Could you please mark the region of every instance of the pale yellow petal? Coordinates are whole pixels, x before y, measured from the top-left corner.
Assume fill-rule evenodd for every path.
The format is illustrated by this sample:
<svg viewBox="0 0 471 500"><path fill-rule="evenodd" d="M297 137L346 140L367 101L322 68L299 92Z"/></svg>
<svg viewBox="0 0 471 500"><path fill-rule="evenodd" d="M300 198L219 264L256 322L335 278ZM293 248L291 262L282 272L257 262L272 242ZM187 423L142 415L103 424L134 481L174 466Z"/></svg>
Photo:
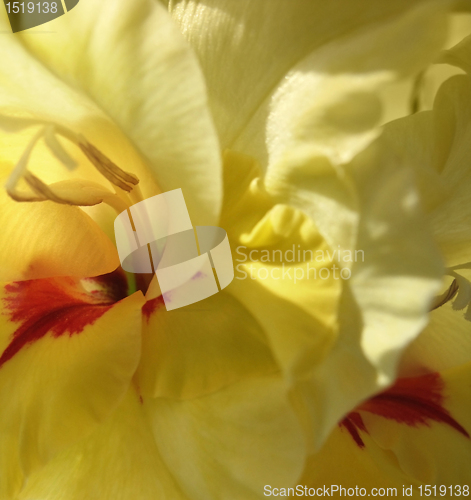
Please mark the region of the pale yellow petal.
<svg viewBox="0 0 471 500"><path fill-rule="evenodd" d="M194 223L211 224L217 217L221 200L221 181L219 151L217 140L206 104L205 88L195 58L162 6L151 0L111 0L105 1L80 2L71 12L48 23L49 34L36 34L34 29L23 32L19 36L6 38L1 50L2 62L0 112L29 114L41 119L60 123L83 135L118 165L137 174L141 180L145 197L156 194L155 181L163 191L182 187ZM150 169L148 173L133 148L133 144ZM26 82L35 82L33 88Z"/></svg>
<svg viewBox="0 0 471 500"><path fill-rule="evenodd" d="M462 69L469 74L471 74L471 35L470 33L471 29L468 29L467 36L462 40L455 46L446 51L442 56L440 60L441 62L456 66Z"/></svg>
<svg viewBox="0 0 471 500"><path fill-rule="evenodd" d="M141 340L141 310L144 300L140 293L115 303L115 298L85 291L77 280L69 277L13 283L2 288L3 314L1 318L0 399L3 410L0 419L0 467L3 472L0 484L0 498L8 498L20 489L28 476L78 439L85 437L115 409L126 393L139 360Z"/></svg>
<svg viewBox="0 0 471 500"><path fill-rule="evenodd" d="M451 77L464 72L464 70L453 64L449 57L449 50L446 51L437 57L436 64L431 65L414 79L414 89L412 99L412 107L411 111L415 112L433 109L434 100L440 87L445 81ZM455 12L449 18L449 28L447 41L444 48L451 49L471 33L471 15L467 12Z"/></svg>
<svg viewBox="0 0 471 500"><path fill-rule="evenodd" d="M161 297L149 301L144 308L143 337L142 355L136 378L140 390L145 396L180 398L187 399L209 394L240 380L260 376L264 374L277 371L278 367L275 363L263 332L255 317L236 300L225 292L221 292L200 302L170 312L166 310Z"/></svg>
<svg viewBox="0 0 471 500"><path fill-rule="evenodd" d="M471 228L469 222L471 206L469 202L469 191L471 187L471 174L467 164L470 153L471 129L470 123L471 111L470 103L471 95L470 79L463 74L452 78L443 84L437 95L433 111L423 113L399 120L387 125L384 131L384 156L393 155L401 158L402 162L414 168L420 192L422 206L425 208L434 237L439 245L448 266L454 266L471 261Z"/></svg>
<svg viewBox="0 0 471 500"><path fill-rule="evenodd" d="M304 472L298 484L312 488L323 492L323 487L334 485L348 489L358 487L357 498L364 492L359 489L365 487L367 497L374 488L397 488L398 498L402 491L402 486L411 484L410 479L404 472L399 469L393 457L389 456L367 435L361 435L365 445L365 449L359 448L350 435L343 429L336 427L320 451L308 459ZM339 496L339 489L333 492ZM348 492L343 492L345 497ZM392 490L390 496L394 496Z"/></svg>
<svg viewBox="0 0 471 500"><path fill-rule="evenodd" d="M471 326L469 320L465 319L464 312L454 310L451 301L430 313L430 322L424 330L406 350L401 360L399 372L402 376L413 376L432 371L441 371L462 365L471 361Z"/></svg>
<svg viewBox="0 0 471 500"><path fill-rule="evenodd" d="M406 165L399 163L395 157L381 155L380 140L343 169L336 169L324 159L296 154L277 180L277 188L282 199L288 200L313 218L331 247L351 251L353 263L340 263L351 273L349 281L343 283L339 313L338 337L331 351L310 378L300 382L297 388L302 405L310 414L313 445L318 446L343 414L376 391L392 382L396 375L396 366L401 353L426 325L428 312L432 300L441 285L442 264L421 211L413 177Z"/></svg>
<svg viewBox="0 0 471 500"><path fill-rule="evenodd" d="M153 431L158 448L165 463L185 494L193 500L234 499L253 500L263 498L263 488L266 483L280 486L293 484L302 472L305 456L304 442L299 424L288 402L283 383L277 378L262 377L238 383L205 397L182 402L165 399L145 400L145 408L152 423Z"/></svg>
<svg viewBox="0 0 471 500"><path fill-rule="evenodd" d="M463 487L469 486L471 453L469 403L470 364L454 371L429 375L424 379L408 379L402 389L406 392L388 392L375 396L348 415L332 432L322 449L308 459L305 471L299 483L314 488L333 485L346 488L366 488L361 493L357 490L351 495L344 492L343 496L395 496L403 498L410 496L427 496L425 486L436 489L431 496L451 498L469 495ZM408 488L408 493L404 493L403 486ZM386 488L383 492L379 493L378 488ZM334 494L339 495L339 489Z"/></svg>
<svg viewBox="0 0 471 500"><path fill-rule="evenodd" d="M379 134L378 126L382 116L382 105L379 91L389 84L418 71L432 61L444 43L446 31L446 16L441 3L429 2L425 5L420 5L399 17L356 32L341 39L332 41L303 59L288 73L267 104L269 111L266 132L266 141L268 148L268 184L272 170L283 167L284 154L296 148L309 147L319 155L325 156L335 163L344 163L349 161ZM425 35L417 40L418 33Z"/></svg>
<svg viewBox="0 0 471 500"><path fill-rule="evenodd" d="M439 19L435 2L403 1L382 3L372 0L337 0L332 2L295 0L259 1L242 0L237 2L214 0L208 1L186 0L169 2L170 11L198 54L208 85L211 106L223 147L228 147L247 152L256 152L259 160L264 164L265 134L266 130L269 149L285 141L283 135L293 116L303 112L306 103L309 108L318 105L319 114L333 105L322 101L329 89L338 90L339 85L344 84L343 91L337 94L338 103L348 100L350 109L356 105L352 93L357 93L358 87L355 75L342 79L341 72L361 74L363 70L413 71L428 61L444 36L445 20L443 15ZM293 86L284 78L289 74L292 81L295 71L291 71L297 64L300 72L306 71L304 83L317 74L322 79L330 70L340 77L324 78L324 92L319 93L316 85L310 87L310 101L304 85L296 85L293 101L274 99L275 109L271 104L271 96L285 92L287 86ZM406 30L401 32L401 17L418 6L426 6ZM372 111L358 109L358 123L363 116L368 121L376 118L376 103L373 97L365 102L373 104ZM281 114L283 102L288 113L281 116L282 121L265 128L266 117L270 113ZM370 42L384 26L391 27L389 40L380 38ZM369 91L375 77L363 76L365 90ZM313 64L299 64L303 60L311 59ZM359 52L364 56L360 62L356 56ZM343 50L337 52L332 48L341 46Z"/></svg>
<svg viewBox="0 0 471 500"><path fill-rule="evenodd" d="M91 435L74 444L29 478L28 484L18 497L19 500L132 500L181 500L188 498L182 494L178 485L172 477L161 459L149 425L144 415L137 393L131 388L122 403L107 420L100 424Z"/></svg>
<svg viewBox="0 0 471 500"><path fill-rule="evenodd" d="M400 468L413 479L431 485L468 485L471 478L469 465L471 461L471 440L469 436L471 432L471 400L469 396L471 380L471 365L469 364L441 373L444 384L444 409L456 423L455 428L442 422L428 421L427 425L410 426L369 414L363 414L365 424L373 440L384 450L389 453L393 453L398 462Z"/></svg>
<svg viewBox="0 0 471 500"><path fill-rule="evenodd" d="M329 248L310 219L298 210L283 204L277 204L264 190L260 182L261 173L256 163L248 157L229 151L225 156L225 201L220 224L227 229L233 252L235 268L235 278L226 290L245 306L262 328L275 358L289 379L295 376L303 376L312 371L321 362L336 337L337 306L342 284L338 264L334 270L338 249Z"/></svg>

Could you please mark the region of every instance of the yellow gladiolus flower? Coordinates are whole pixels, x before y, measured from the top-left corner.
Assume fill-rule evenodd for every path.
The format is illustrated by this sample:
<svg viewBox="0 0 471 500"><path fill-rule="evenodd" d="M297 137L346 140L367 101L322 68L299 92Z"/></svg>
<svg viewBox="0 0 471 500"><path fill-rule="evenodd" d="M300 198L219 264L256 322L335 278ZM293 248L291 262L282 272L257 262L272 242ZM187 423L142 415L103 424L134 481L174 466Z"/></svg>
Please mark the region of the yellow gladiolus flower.
<svg viewBox="0 0 471 500"><path fill-rule="evenodd" d="M0 174L7 189L0 194L0 218L4 236L0 251L2 313L0 319L0 499L261 499L266 484L279 488L294 485L333 436L348 434L356 448L369 424L355 416L342 429L338 427L355 408L395 382L402 353L427 323L429 310L442 284L443 264L424 216L410 163L395 155L384 160L380 124L388 87L425 69L438 55L446 40L449 0L402 0L388 4L372 0L227 2L223 0L160 2L153 0L82 0L71 12L39 28L2 37L0 45ZM221 225L228 233L237 273L232 285L203 302L166 312L155 277L126 275L120 268L112 231L115 215L146 198L181 187L194 225ZM454 410L442 409L441 419L462 436L466 431ZM432 403L439 405L441 384L434 378L429 391ZM9 30L5 14L1 14L2 31Z"/></svg>
<svg viewBox="0 0 471 500"><path fill-rule="evenodd" d="M461 67L467 74L452 77L442 85L435 99L434 109L398 120L384 127L382 157L399 157L415 168L423 206L427 214L428 221L448 267L443 293L435 301L429 324L402 356L398 370L399 378L393 386L364 402L346 416L332 433L320 452L310 458L301 482L313 487L323 484L340 484L347 489L362 485L367 491L384 489L391 496L415 496L420 494L446 497L469 496L471 473L471 347L470 304L471 232L469 224L469 202L470 176L469 167L471 123L471 35L443 54L439 61ZM356 467L349 467L353 459Z"/></svg>

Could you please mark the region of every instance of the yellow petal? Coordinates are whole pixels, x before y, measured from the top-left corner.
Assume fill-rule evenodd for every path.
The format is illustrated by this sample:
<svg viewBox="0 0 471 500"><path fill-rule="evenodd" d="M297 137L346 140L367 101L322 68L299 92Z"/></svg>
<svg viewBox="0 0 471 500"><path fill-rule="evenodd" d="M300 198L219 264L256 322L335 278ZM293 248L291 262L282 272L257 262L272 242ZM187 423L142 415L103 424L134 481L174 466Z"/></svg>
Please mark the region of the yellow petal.
<svg viewBox="0 0 471 500"><path fill-rule="evenodd" d="M225 290L240 302L260 324L277 361L288 377L303 376L314 369L323 358L335 338L338 299L341 291L341 280L337 266L336 276L333 267L335 258L334 251L326 245L312 221L298 210L286 205L275 203L260 186L260 171L254 161L242 155L228 151L225 156L225 200L220 224L227 229L235 262L235 279Z"/></svg>
<svg viewBox="0 0 471 500"><path fill-rule="evenodd" d="M409 111L401 116L405 116L415 112L433 109L433 105L437 92L442 84L451 77L458 74L462 74L463 70L455 66L451 66L452 63L445 58L448 50L439 56L435 62L422 72L411 79L413 82L413 87L412 91L407 93L409 104ZM448 37L444 48L449 49L453 47L460 42L471 33L471 14L457 11L453 13L449 16L449 22ZM384 123L388 122L385 119Z"/></svg>
<svg viewBox="0 0 471 500"><path fill-rule="evenodd" d="M356 496L378 496L378 491L373 492L372 488L396 488L396 492L390 490L389 496L407 497L401 488L412 486L413 496L420 496L420 485L424 496L424 485L436 486L436 496L444 496L452 485L453 494L458 496L464 485L469 485L469 465L471 458L469 403L470 364L442 375L433 374L424 379L410 379L402 389L408 385L411 391L393 393L390 389L366 402L348 416L348 423L344 421L332 433L320 452L310 457L300 483L316 488L323 485L340 485L346 488L364 487L367 491Z"/></svg>
<svg viewBox="0 0 471 500"><path fill-rule="evenodd" d="M149 189L138 166L130 165L125 154L109 154L115 143L106 149L104 144L97 144L86 125L93 119L112 120L136 146L148 164L156 181L163 191L182 187L194 223L211 224L218 215L221 199L221 181L219 148L206 102L204 84L195 58L160 2L119 0L80 2L70 13L49 22L48 27L52 34L34 35L35 29L25 31L20 35L21 43L27 47L27 52L16 38L5 44L2 54L2 78L9 84L8 103L0 102L0 107L8 106L27 111L43 118L51 116L58 121L72 122L74 127L118 165L137 174L145 186L144 190ZM26 81L35 81L34 92L26 85ZM81 112L77 114L76 101L82 102ZM119 148L120 134L114 140Z"/></svg>
<svg viewBox="0 0 471 500"><path fill-rule="evenodd" d="M149 301L143 309L144 315L142 356L137 374L138 386L144 395L177 398L191 398L211 393L247 377L254 377L278 370L257 320L242 305L229 295L222 292L190 306L169 312L165 308L161 297Z"/></svg>
<svg viewBox="0 0 471 500"><path fill-rule="evenodd" d="M205 397L187 401L173 401L169 399L158 399L145 401L145 408L152 423L153 432L163 460L185 494L195 500L234 499L254 500L260 498L265 484L283 486L293 484L301 474L305 456L304 442L298 422L287 400L284 385L276 378L262 377L238 383Z"/></svg>
<svg viewBox="0 0 471 500"><path fill-rule="evenodd" d="M336 306L341 284L337 268L337 277L335 281L331 268L332 262L312 263L269 265L258 262L237 265L236 279L227 291L239 300L256 319L263 329L277 361L289 378L295 376L302 377L311 372L322 362L336 337ZM321 273L325 279L320 278Z"/></svg>
<svg viewBox="0 0 471 500"><path fill-rule="evenodd" d="M384 22L367 30L362 30L337 41L333 41L318 51L312 53L293 68L270 100L270 112L267 122L267 139L269 159L268 177L271 169L282 168L283 157L286 151L308 146L336 163L346 163L369 144L379 133L377 126L380 122L382 110L379 91L385 86L419 70L431 62L445 41L446 28L443 4L428 2L410 10L401 16ZM427 35L417 40L418 29L423 30L419 32ZM410 38L415 38L411 48Z"/></svg>
<svg viewBox="0 0 471 500"><path fill-rule="evenodd" d="M427 226L421 208L412 173L394 157L387 159L373 149L357 158L348 168L357 189L360 217L356 246L364 251L364 258L353 264L350 285L357 301L364 326L360 343L366 356L379 370L380 380L391 382L394 378L397 360L401 352L419 333L428 321L428 312L432 299L440 288L443 265ZM378 160L382 168L375 168Z"/></svg>
<svg viewBox="0 0 471 500"><path fill-rule="evenodd" d="M469 484L470 475L469 466L471 462L471 429L469 388L471 381L471 365L469 364L442 373L440 377L442 382L441 397L443 399L442 406L436 410L436 419L424 418L425 424L409 425L375 415L362 412L365 425L374 441L388 453L393 453L401 469L413 479L431 485L462 485ZM426 416L427 409L423 405L423 400L419 400L417 408ZM422 390L418 397L423 398L427 396Z"/></svg>
<svg viewBox="0 0 471 500"><path fill-rule="evenodd" d="M76 207L60 205L48 201L39 203L16 203L4 192L0 192L0 223L3 229L3 242L0 248L0 277L5 282L17 280L34 279L56 276L90 277L108 273L119 267L119 258L115 247L111 241L91 218Z"/></svg>
<svg viewBox="0 0 471 500"><path fill-rule="evenodd" d="M236 246L236 278L227 289L255 316L264 329L276 359L291 382L300 413L307 422L306 429L312 449L319 446L342 416L361 401L394 380L396 365L402 351L426 324L430 302L439 286L442 269L439 258L426 231L416 230L423 224L411 175L393 163L379 162L371 151L349 167L349 176L342 175L325 159L311 162L300 154L294 154L292 170L286 169L283 186L285 198L312 216L321 231L329 237L331 245L326 245L309 218L290 207L278 205L256 183L254 165L235 154L226 155L228 207L224 206L222 220L235 247L237 241L247 243L245 249ZM282 279L282 264L260 261L262 251L292 251L293 243L296 250L313 249L325 255L324 261L285 263L286 277ZM331 267L334 263L345 268L347 280L335 279L331 271L329 279L315 278L311 268ZM350 251L350 262L343 262L336 252L340 250ZM243 262L254 254L259 262ZM231 192L231 185L240 185L236 195Z"/></svg>
<svg viewBox="0 0 471 500"><path fill-rule="evenodd" d="M249 0L208 2L187 1L169 1L170 11L199 56L208 85L211 106L223 147L227 147L248 153L257 152L258 160L263 163L265 132L269 149L277 148L293 130L290 126L293 117L303 113L306 108L317 107L319 115L331 108L335 97L327 89L337 90L338 106L346 100L358 118L365 117L365 123L377 117L375 97L361 101L374 106L363 113L361 106L355 107L354 95L360 86L370 91L374 79L382 79L379 75L368 79L367 72L413 71L433 57L432 53L439 48L445 33L444 18L439 18L435 2L401 1L387 4L364 0L328 2L295 0L288 2L259 1L255 3ZM430 8L424 8L406 28L400 16L430 3ZM295 77L298 77L291 102L279 96L293 86ZM384 26L389 33L389 39L379 37L371 44L372 39ZM265 130L266 117L270 113L276 115ZM362 76L342 77L342 73L354 72ZM322 90L312 80L320 79ZM337 73L338 78L328 76L329 72ZM327 103L323 100L327 95L332 97ZM318 126L315 131L323 132ZM292 70L297 64L299 70Z"/></svg>
<svg viewBox="0 0 471 500"><path fill-rule="evenodd" d="M69 447L43 468L30 477L26 486L19 496L18 500L64 500L68 499L83 500L128 500L133 498L141 500L181 500L185 498L160 458L150 427L144 416L139 398L134 390L130 389L122 402L110 417L96 428L92 434Z"/></svg>
<svg viewBox="0 0 471 500"><path fill-rule="evenodd" d="M280 172L276 184L277 194L312 217L330 247L352 252L356 257L351 264L343 263L345 269L351 271L351 278L342 284L342 296L337 314L339 319L338 336L332 349L309 379L302 380L297 387L300 403L310 415L313 446L319 446L342 415L355 405L395 379L397 362L403 350L425 326L431 301L438 291L443 270L440 257L434 246L419 205L413 177L407 167L398 163L395 157L380 154L380 140L343 169L336 168L324 158L311 158L308 150L303 154L294 152L290 163L286 162L284 171Z"/></svg>
<svg viewBox="0 0 471 500"><path fill-rule="evenodd" d="M302 476L298 484L312 488L323 490L324 485L328 486L337 485L347 489L358 487L358 497L364 493L359 491L360 487L366 489L366 496L371 493L373 488L397 488L397 493L402 494L402 486L411 484L410 478L398 468L393 458L389 457L383 450L376 445L369 435L361 435L365 445L364 449L359 448L349 434L343 429L336 427L324 445L321 451L309 458ZM335 490L333 494L339 495L339 490ZM341 492L346 496L347 492Z"/></svg>
<svg viewBox="0 0 471 500"><path fill-rule="evenodd" d="M467 363L471 358L471 338L469 321L465 319L463 312L454 310L451 301L431 312L430 322L424 330L407 349L402 357L399 372L403 376L415 376L425 372L446 370Z"/></svg>
<svg viewBox="0 0 471 500"><path fill-rule="evenodd" d="M3 245L5 268L0 264L0 277L5 281L39 278L58 275L79 276L95 276L111 272L120 264L114 243L115 240L113 222L117 212L108 205L101 204L97 206L78 209L49 203L14 203L2 193L0 199L4 206L3 211L5 218L3 225L10 231L8 239L12 246ZM67 155L78 164L74 171L67 171L58 158L54 157L43 141L39 141L33 151L27 169L47 184L59 183L66 187L68 183L74 186L70 193L65 193L72 197L82 194L75 188L85 179L85 186L96 183L99 190L106 189L103 193L108 193L113 188L92 165L75 144L62 142L67 151ZM22 154L25 147L38 130L36 126L13 133L0 131L1 152L0 157L0 183L4 185ZM24 270L36 256L45 263L25 274ZM21 185L17 188L21 192L32 192L28 187ZM28 217L32 218L31 224L28 223ZM101 233L99 229L103 230L108 237ZM38 232L35 237L33 229ZM88 213L90 218L82 213Z"/></svg>
<svg viewBox="0 0 471 500"><path fill-rule="evenodd" d="M455 46L445 52L441 57L440 62L449 64L461 68L469 74L471 74L471 34L468 34L471 30L468 25L468 30L467 37L462 40Z"/></svg>
<svg viewBox="0 0 471 500"><path fill-rule="evenodd" d="M8 495L18 492L27 476L76 440L85 436L116 407L126 392L139 360L141 337L141 310L144 300L139 293L118 302L114 302L126 294L126 285L119 276L104 277L106 284L110 278L111 294L94 285L95 281L60 278L19 282L6 285L2 290L3 315L1 319L0 399L3 410L0 418L1 436L0 468L4 472L0 486L0 497L12 498Z"/></svg>
<svg viewBox="0 0 471 500"><path fill-rule="evenodd" d="M452 78L443 84L438 93L433 111L423 113L399 120L387 125L384 132L384 156L396 156L414 168L418 181L422 204L426 210L433 234L446 260L448 267L466 263L471 260L471 232L469 222L471 207L468 194L471 187L471 176L467 164L470 153L471 127L470 128L471 108L470 104L471 92L469 76L461 75Z"/></svg>
<svg viewBox="0 0 471 500"><path fill-rule="evenodd" d="M435 131L434 141L435 147L434 154L443 162L437 165L439 169L441 182L446 192L446 198L442 204L436 207L431 216L431 221L433 232L446 258L447 264L451 266L471 261L470 245L471 239L470 228L466 221L469 217L471 206L468 195L471 181L471 176L466 166L467 159L469 154L469 142L471 135L471 127L469 121L471 117L471 107L469 101L471 97L470 78L466 76L456 76L444 84L439 92L435 103L433 116Z"/></svg>

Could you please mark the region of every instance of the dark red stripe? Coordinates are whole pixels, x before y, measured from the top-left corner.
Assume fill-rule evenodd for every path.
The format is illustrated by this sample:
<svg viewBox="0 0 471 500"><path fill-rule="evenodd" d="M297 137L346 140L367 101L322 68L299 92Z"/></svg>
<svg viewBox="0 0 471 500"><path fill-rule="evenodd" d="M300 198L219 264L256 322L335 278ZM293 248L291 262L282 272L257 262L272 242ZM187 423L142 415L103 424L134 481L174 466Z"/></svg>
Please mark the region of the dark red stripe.
<svg viewBox="0 0 471 500"><path fill-rule="evenodd" d="M150 300L145 303L142 309L142 311L147 322L149 321L150 317L156 310L165 305L162 295L158 297Z"/></svg>
<svg viewBox="0 0 471 500"><path fill-rule="evenodd" d="M443 406L444 400L444 383L439 373L434 373L419 377L398 379L394 386L370 399L358 407L356 411L349 414L339 425L347 429L359 447L364 448L359 431L368 432L358 411L362 411L406 425L413 427L424 426L430 426L431 422L442 423L454 429L467 438L471 438L468 431L452 417L448 410Z"/></svg>
<svg viewBox="0 0 471 500"><path fill-rule="evenodd" d="M0 368L24 347L37 341L49 333L54 337L58 337L66 333L70 335L77 334L83 331L85 327L92 324L113 306L115 302L123 297L124 291L124 284L119 272L115 272L94 279L84 280L92 283L93 289L87 292L83 287L80 280L72 278L56 278L16 282L6 286L3 301L4 308L2 313L7 316L11 322L18 324L9 344L0 357Z"/></svg>
<svg viewBox="0 0 471 500"><path fill-rule="evenodd" d="M356 412L352 412L351 414L341 421L340 426L345 428L348 431L355 442L360 448L364 448L365 446L364 442L360 436L359 429L363 430L367 433L366 428L360 415Z"/></svg>

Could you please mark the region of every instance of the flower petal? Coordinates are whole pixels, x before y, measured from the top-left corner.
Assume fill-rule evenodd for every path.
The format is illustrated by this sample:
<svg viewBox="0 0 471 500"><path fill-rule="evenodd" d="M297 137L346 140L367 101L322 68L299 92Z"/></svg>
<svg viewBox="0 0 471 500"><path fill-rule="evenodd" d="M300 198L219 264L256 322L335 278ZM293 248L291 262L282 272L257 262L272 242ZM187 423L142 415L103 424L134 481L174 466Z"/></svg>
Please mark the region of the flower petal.
<svg viewBox="0 0 471 500"><path fill-rule="evenodd" d="M447 370L467 363L471 358L471 340L469 320L466 320L462 312L454 311L451 301L431 312L430 322L424 330L409 346L402 357L399 372L401 376L416 376L426 372Z"/></svg>
<svg viewBox="0 0 471 500"><path fill-rule="evenodd" d="M362 0L339 0L332 2L294 0L289 2L279 1L257 1L186 0L169 2L171 12L199 56L208 85L211 106L223 146L252 154L264 165L267 146L273 156L286 146L293 133L304 133L309 139L330 148L343 137L351 125L358 128L360 122L367 129L379 119L377 98L369 92L380 84L398 77L393 72L404 74L418 70L433 58L444 40L446 27L442 9L444 2L401 1L388 4ZM325 144L326 134L337 128L337 136L331 135L332 143ZM335 119L344 122L344 127L336 127Z"/></svg>
<svg viewBox="0 0 471 500"><path fill-rule="evenodd" d="M266 191L280 201L297 207L314 220L320 233L331 248L363 252L364 257L351 265L351 280L344 287L338 315L340 319L339 332L335 346L311 378L300 381L297 391L300 406L307 410L312 427L312 445L317 448L335 423L352 406L393 381L400 353L425 325L432 297L438 290L442 268L440 258L426 229L412 175L406 164L398 164L395 158L380 154L380 141L365 149L379 133L377 129L381 108L378 91L388 84L417 71L434 57L445 41L444 4L429 2L415 5L395 17L386 18L367 29L353 31L309 54L291 70L284 82L267 102L268 112L267 139L269 164L265 180ZM430 26L425 37L417 39L424 25ZM398 44L405 43L404 51L397 51ZM409 49L413 38L414 51Z"/></svg>
<svg viewBox="0 0 471 500"><path fill-rule="evenodd" d="M405 379L392 388L362 404L356 412L348 415L349 424L344 420L332 433L320 452L310 457L300 483L313 487L335 484L347 488L364 487L369 495L371 488L397 488L396 495L391 491L389 496L401 496L403 486L413 486L413 496L419 494L418 485L436 485L438 496L449 492L449 485L457 496L464 485L469 484L469 465L471 458L469 403L470 364L455 371L443 374L443 379L436 374L410 379Z"/></svg>
<svg viewBox="0 0 471 500"><path fill-rule="evenodd" d="M184 496L164 465L157 450L150 427L144 416L139 399L134 390L130 389L119 406L109 418L98 426L95 431L86 438L81 440L61 453L43 468L30 477L26 486L19 496L19 500L64 500L72 498L76 500L101 500L105 499L126 500L133 498L141 500L183 500Z"/></svg>
<svg viewBox="0 0 471 500"><path fill-rule="evenodd" d="M101 204L90 210L92 219L78 208L49 202L33 203L15 203L2 189L0 196L0 218L5 234L4 244L0 248L1 261L0 266L0 278L5 282L24 279L42 278L56 276L72 276L81 277L102 275L111 272L119 266L119 259L114 243L113 221L116 215L115 211L108 205ZM79 150L77 146L66 143L67 153L79 164L74 172L67 171L58 159L54 157L43 142L39 142L34 149L28 169L48 184L67 179L81 178L97 183L103 183L103 178ZM38 130L36 126L14 133L0 132L0 183L4 184L21 156L25 147ZM108 238L99 229L112 229L106 233ZM19 186L21 192L24 186Z"/></svg>
<svg viewBox="0 0 471 500"><path fill-rule="evenodd" d="M277 183L283 198L313 217L331 248L351 251L356 257L354 263L340 263L351 272L349 281L344 282L339 312L339 331L334 348L311 379L302 381L299 386L300 397L310 414L314 427L312 431L318 446L327 436L335 422L353 406L393 381L396 375L396 366L402 351L425 326L431 301L438 291L443 270L440 257L435 248L420 208L413 177L406 167L397 163L395 158L382 155L379 140L343 169L337 169L322 158L313 158L293 155L293 168L288 167Z"/></svg>
<svg viewBox="0 0 471 500"><path fill-rule="evenodd" d="M468 75L471 75L471 35L469 35L469 28L468 30L468 36L461 41L454 47L446 51L441 57L440 62L449 64L458 67L462 69L468 73Z"/></svg>
<svg viewBox="0 0 471 500"><path fill-rule="evenodd" d="M323 358L335 339L338 300L341 292L339 268L333 269L336 253L326 245L312 221L298 210L283 204L277 204L264 190L260 180L261 173L256 162L249 157L230 151L225 154L225 179L224 204L220 223L227 229L236 262L235 278L225 291L233 296L249 311L262 328L276 360L288 378L304 376L313 370Z"/></svg>
<svg viewBox="0 0 471 500"><path fill-rule="evenodd" d="M265 484L284 486L293 484L302 470L305 456L302 433L296 418L288 402L284 386L278 378L260 378L244 381L221 390L212 395L188 401L174 401L166 399L145 400L145 408L151 420L155 438L163 460L185 493L192 499L210 500L222 498L230 500L243 498L249 500L260 498Z"/></svg>
<svg viewBox="0 0 471 500"><path fill-rule="evenodd" d="M0 192L0 222L3 233L3 242L0 246L0 276L3 282L61 276L89 277L108 273L119 267L119 259L115 246L92 219L78 208L64 205L58 205L52 202L30 203L17 203L10 199L5 192Z"/></svg>
<svg viewBox="0 0 471 500"><path fill-rule="evenodd" d="M277 367L273 360L262 330L254 317L238 302L227 293L222 292L195 304L169 312L165 308L161 297L149 301L144 308L147 317L144 321L142 356L137 373L137 383L143 395L155 397L191 398L211 393L239 380L276 371Z"/></svg>
<svg viewBox="0 0 471 500"><path fill-rule="evenodd" d="M141 307L144 301L139 293L114 304L110 299L100 299L100 294L85 291L78 281L69 277L43 280L26 281L8 285L2 289L3 314L0 318L1 345L0 390L0 402L3 409L0 418L0 467L5 473L0 484L0 497L11 498L21 487L28 475L43 465L71 443L85 436L116 407L126 392L138 363L140 352Z"/></svg>
<svg viewBox="0 0 471 500"><path fill-rule="evenodd" d="M380 91L386 86L420 70L431 62L445 42L446 28L443 5L434 1L418 6L398 17L332 42L321 49L312 53L293 68L271 98L266 131L269 159L268 178L272 169L283 168L283 157L286 151L291 151L295 148L309 147L319 155L327 156L333 163L346 163L378 136L383 105L380 100ZM417 33L428 34L417 40Z"/></svg>
<svg viewBox="0 0 471 500"><path fill-rule="evenodd" d="M410 478L404 472L399 469L393 459L380 448L376 444L369 435L361 436L365 444L364 449L358 447L347 431L336 426L321 450L309 458L302 476L298 483L309 488L319 488L323 489L324 485L336 485L346 488L365 488L368 496L372 488L397 488L397 492L402 493L402 486L411 484Z"/></svg>
<svg viewBox="0 0 471 500"><path fill-rule="evenodd" d="M443 84L438 93L433 111L402 119L387 125L384 132L385 155L394 155L401 158L415 169L422 203L427 213L434 236L446 260L448 267L471 262L471 230L469 222L471 207L468 194L471 187L471 174L467 165L470 153L471 129L471 81L468 76L460 75L450 79Z"/></svg>
<svg viewBox="0 0 471 500"><path fill-rule="evenodd" d="M363 420L371 436L381 448L395 455L402 470L416 480L433 485L463 485L469 483L469 463L471 463L471 440L469 436L471 432L471 404L469 396L469 389L471 382L471 365L468 364L441 374L443 381L442 397L444 398L444 410L452 419L454 425L438 420L428 420L427 425L409 425L369 414L363 414ZM421 398L425 393L421 392Z"/></svg>
<svg viewBox="0 0 471 500"><path fill-rule="evenodd" d="M194 223L211 224L217 217L221 199L221 181L219 148L206 102L204 85L195 58L162 6L153 0L95 0L80 3L68 14L49 22L50 34L35 35L35 29L28 30L2 44L2 72L0 77L5 83L0 100L0 107L12 113L29 113L38 118L66 124L77 133L81 133L115 162L138 175L144 187L145 196L153 195L150 177L135 158L129 162L131 144L123 136L133 142L149 165L154 178L163 191L182 187ZM27 85L27 81L35 81L34 91Z"/></svg>

